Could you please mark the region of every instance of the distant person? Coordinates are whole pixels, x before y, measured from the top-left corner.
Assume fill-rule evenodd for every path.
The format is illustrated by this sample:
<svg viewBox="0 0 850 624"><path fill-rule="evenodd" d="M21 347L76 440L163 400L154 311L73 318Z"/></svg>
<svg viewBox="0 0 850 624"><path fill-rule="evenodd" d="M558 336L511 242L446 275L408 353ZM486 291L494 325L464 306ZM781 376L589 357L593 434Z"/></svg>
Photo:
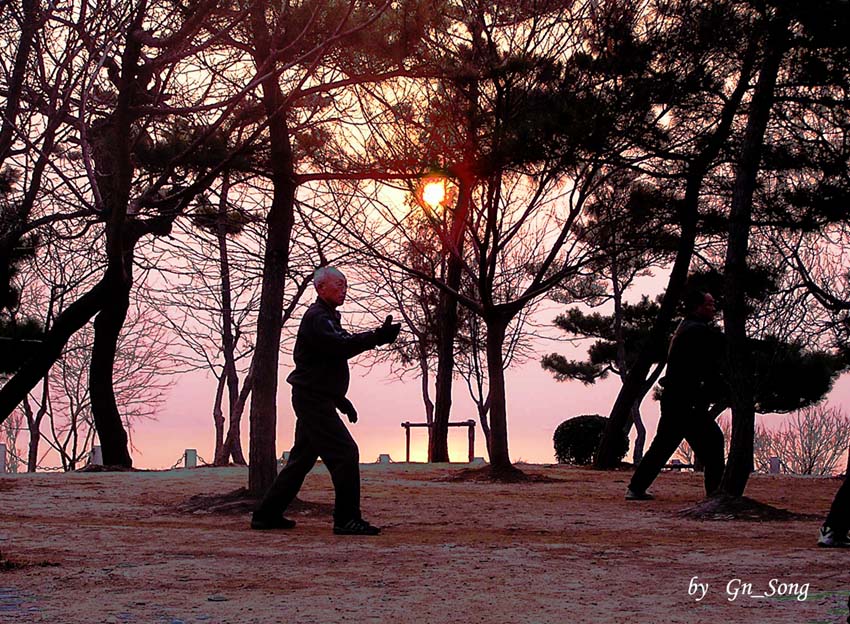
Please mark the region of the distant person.
<svg viewBox="0 0 850 624"><path fill-rule="evenodd" d="M298 330L294 351L295 368L286 380L292 385L292 402L296 418L295 439L288 460L252 517L251 528L261 530L294 528L295 522L282 516L296 496L306 476L320 457L329 469L335 490L334 533L342 535L377 535L381 531L361 517L360 500L359 449L339 416L337 410L346 415L351 423L357 423L357 412L346 396L350 379L348 360L369 349L395 341L400 331L400 324L392 324L392 316L388 316L383 325L373 331L351 334L340 325L340 313L335 309L345 301L347 286L346 277L336 268L327 267L316 270L313 280L318 297L305 313Z"/></svg>
<svg viewBox="0 0 850 624"><path fill-rule="evenodd" d="M660 382L663 388L661 396L661 414L655 438L632 476L626 495L627 500L650 500L654 497L646 491L684 439L687 441L698 458L703 462L706 495L711 495L718 489L724 468L724 438L721 430L709 412L709 407L722 390L722 366L725 340L722 332L711 324L716 312L715 301L711 294L703 291L693 291L685 297L686 316L675 330L669 349L666 375Z"/></svg>
<svg viewBox="0 0 850 624"><path fill-rule="evenodd" d="M850 537L847 532L850 528L850 472L845 478L835 497L828 515L819 532L818 545L824 547L850 547Z"/></svg>

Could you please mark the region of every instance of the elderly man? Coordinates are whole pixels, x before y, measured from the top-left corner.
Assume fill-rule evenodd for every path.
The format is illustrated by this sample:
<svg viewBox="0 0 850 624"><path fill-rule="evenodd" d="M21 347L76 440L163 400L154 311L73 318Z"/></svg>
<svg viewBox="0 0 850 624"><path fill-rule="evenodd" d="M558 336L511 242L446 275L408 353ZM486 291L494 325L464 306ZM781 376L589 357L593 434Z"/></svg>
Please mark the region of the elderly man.
<svg viewBox="0 0 850 624"><path fill-rule="evenodd" d="M632 476L626 495L626 500L649 500L654 497L645 491L655 479L683 439L687 440L696 455L704 464L704 478L706 494L711 495L719 487L724 467L724 439L722 431L709 412L710 404L725 394L722 374L725 342L722 332L711 324L716 312L714 296L702 291L691 291L685 298L686 316L675 331L669 350L666 376L662 381L661 414L655 439Z"/></svg>
<svg viewBox="0 0 850 624"><path fill-rule="evenodd" d="M337 410L346 415L351 423L357 422L357 412L346 396L350 379L348 359L379 345L392 343L399 336L400 324L392 324L392 316L388 316L383 325L373 331L351 334L340 325L340 314L336 309L345 301L347 286L346 277L338 270L330 266L316 270L313 281L319 297L305 313L298 330L294 351L295 368L286 380L292 385L292 402L296 418L295 440L288 460L252 517L251 528L260 530L293 528L296 523L282 516L298 492L304 479L320 457L329 469L335 490L334 533L341 535L377 535L381 530L361 518L360 501L359 452L355 442L338 415Z"/></svg>

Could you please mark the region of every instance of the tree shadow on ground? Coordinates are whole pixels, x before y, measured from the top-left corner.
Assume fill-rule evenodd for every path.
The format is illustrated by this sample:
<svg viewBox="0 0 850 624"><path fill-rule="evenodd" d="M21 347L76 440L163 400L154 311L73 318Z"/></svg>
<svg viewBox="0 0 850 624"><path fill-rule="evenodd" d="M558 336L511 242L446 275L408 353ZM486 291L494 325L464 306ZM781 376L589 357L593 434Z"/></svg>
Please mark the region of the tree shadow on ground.
<svg viewBox="0 0 850 624"><path fill-rule="evenodd" d="M745 497L737 497L722 495L705 499L692 507L679 511L678 515L682 517L700 520L739 520L760 522L769 521L819 520L820 516L809 514L799 514Z"/></svg>
<svg viewBox="0 0 850 624"><path fill-rule="evenodd" d="M491 465L478 468L468 468L449 475L437 478L436 480L445 482L502 483L511 484L534 483L554 483L564 481L535 473L527 473L513 465L505 467L495 467Z"/></svg>
<svg viewBox="0 0 850 624"><path fill-rule="evenodd" d="M177 511L183 513L207 513L229 515L240 515L253 512L259 504L261 498L250 496L246 488L240 488L231 492L223 494L201 494L192 496L176 506ZM296 498L287 509L287 515L293 514L317 516L332 516L333 504L309 502Z"/></svg>
<svg viewBox="0 0 850 624"><path fill-rule="evenodd" d="M149 472L148 470L140 469L118 465L105 465L91 464L75 470L74 472L80 472L84 473L95 472L99 473L106 472Z"/></svg>
<svg viewBox="0 0 850 624"><path fill-rule="evenodd" d="M43 560L21 559L10 559L5 556L4 553L0 552L0 572L6 572L24 569L30 567L59 567L61 564L54 562Z"/></svg>

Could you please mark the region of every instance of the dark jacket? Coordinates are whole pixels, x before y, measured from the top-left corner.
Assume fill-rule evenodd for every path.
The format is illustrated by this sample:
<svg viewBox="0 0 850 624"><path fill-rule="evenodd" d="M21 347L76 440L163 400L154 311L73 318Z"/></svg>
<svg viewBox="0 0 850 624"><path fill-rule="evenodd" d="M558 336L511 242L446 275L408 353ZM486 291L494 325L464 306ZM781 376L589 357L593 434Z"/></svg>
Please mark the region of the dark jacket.
<svg viewBox="0 0 850 624"><path fill-rule="evenodd" d="M340 320L342 315L320 298L309 307L300 324L294 349L295 369L287 376L287 381L295 387L301 388L335 399L343 398L348 390L350 375L347 360L378 345L375 331L351 334L341 327Z"/></svg>
<svg viewBox="0 0 850 624"><path fill-rule="evenodd" d="M696 318L688 317L682 321L673 336L668 354L666 375L662 381L665 398L685 401L707 407L708 404L720 401L725 395L724 367L725 353L725 338L722 332L716 327Z"/></svg>

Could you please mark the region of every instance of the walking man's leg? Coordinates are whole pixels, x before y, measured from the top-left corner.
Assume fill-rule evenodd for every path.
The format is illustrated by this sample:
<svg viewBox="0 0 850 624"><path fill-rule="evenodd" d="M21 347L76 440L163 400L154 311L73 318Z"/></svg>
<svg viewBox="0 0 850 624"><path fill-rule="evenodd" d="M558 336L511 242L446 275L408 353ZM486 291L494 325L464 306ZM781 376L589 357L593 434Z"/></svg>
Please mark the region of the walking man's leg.
<svg viewBox="0 0 850 624"><path fill-rule="evenodd" d="M360 498L359 450L349 431L338 416L334 415L333 419L329 421L323 429L321 443L317 445L320 449L320 456L328 468L334 485L335 495L334 520L335 526L341 526L353 519L361 518Z"/></svg>
<svg viewBox="0 0 850 624"><path fill-rule="evenodd" d="M307 399L310 403L310 419L304 419L306 436L329 470L334 485L335 495L334 520L334 532L340 534L365 535L377 535L381 530L362 520L360 506L359 450L349 431L338 415L333 401L324 397L312 396Z"/></svg>
<svg viewBox="0 0 850 624"><path fill-rule="evenodd" d="M704 482L706 495L710 496L716 492L720 485L725 465L724 450L724 439L722 431L716 422L705 413L700 410L696 410L687 416L692 419L693 424L689 429L685 437L697 457L704 463Z"/></svg>
<svg viewBox="0 0 850 624"><path fill-rule="evenodd" d="M306 476L314 466L318 456L308 435L308 428L302 419L296 416L295 440L288 460L265 495L262 501L252 517L251 528L260 529L292 528L296 525L294 521L282 517L284 513L299 491Z"/></svg>
<svg viewBox="0 0 850 624"><path fill-rule="evenodd" d="M676 413L676 405L662 402L662 412L655 438L633 474L626 496L629 499L638 500L651 497L646 494L646 490L656 478L683 439L683 433L678 423L680 414Z"/></svg>

